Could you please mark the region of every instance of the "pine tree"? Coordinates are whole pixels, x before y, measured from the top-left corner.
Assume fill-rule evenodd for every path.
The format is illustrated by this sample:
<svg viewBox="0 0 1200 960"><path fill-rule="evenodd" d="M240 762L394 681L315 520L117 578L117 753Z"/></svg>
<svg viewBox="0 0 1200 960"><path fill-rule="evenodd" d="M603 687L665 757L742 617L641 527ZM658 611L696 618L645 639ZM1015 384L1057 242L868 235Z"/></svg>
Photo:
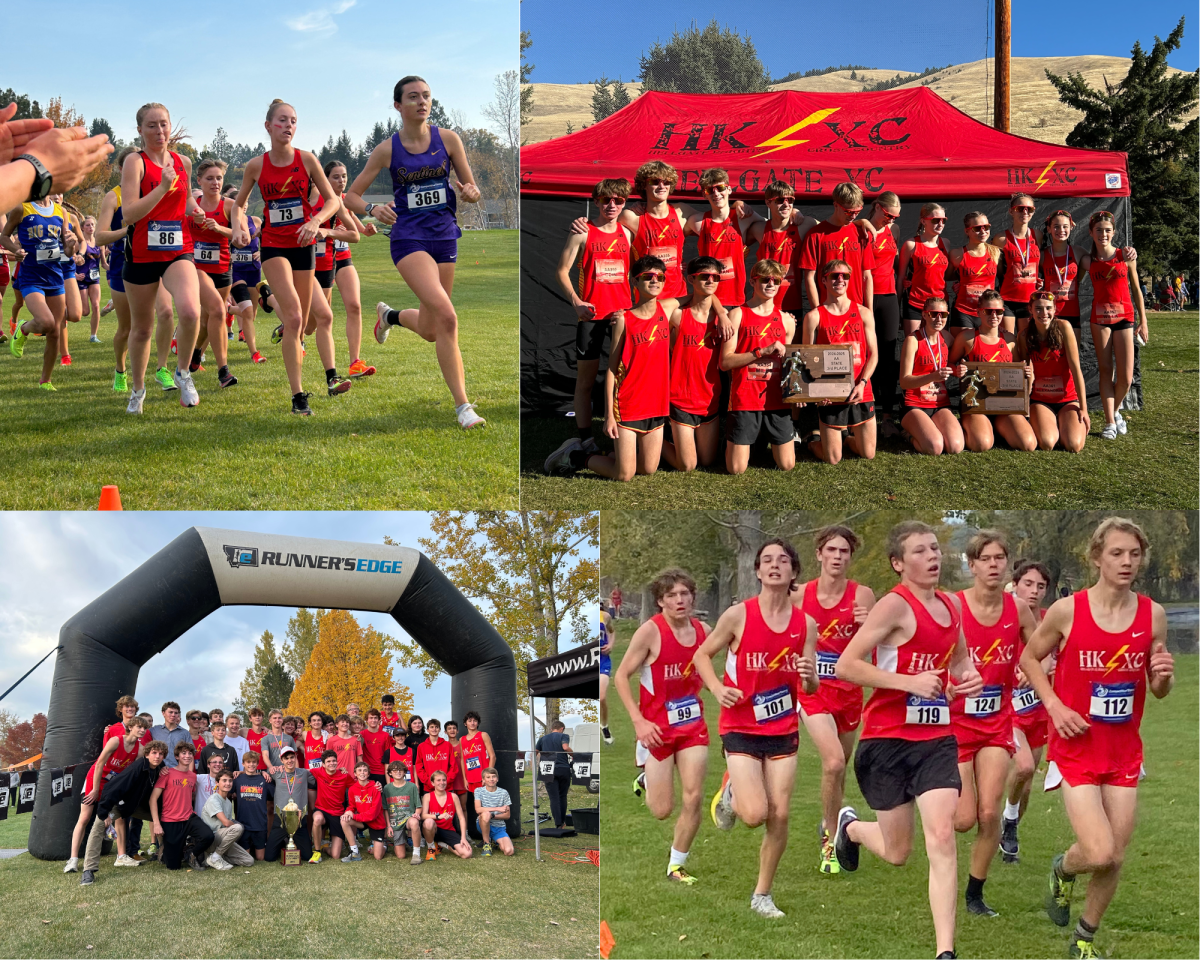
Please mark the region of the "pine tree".
<svg viewBox="0 0 1200 960"><path fill-rule="evenodd" d="M613 102L614 112L621 109L629 104L631 100L628 90L621 80L619 79L612 84L613 90Z"/></svg>
<svg viewBox="0 0 1200 960"><path fill-rule="evenodd" d="M260 689L259 705L267 712L276 708L282 709L284 705L289 703L294 686L293 680L282 665L278 661L269 665L262 678Z"/></svg>
<svg viewBox="0 0 1200 960"><path fill-rule="evenodd" d="M520 96L520 124L523 126L528 123L532 115L533 103L533 91L529 78L536 65L527 62L525 51L531 47L533 43L529 31L522 31L520 37L520 52L521 62L519 70L521 87Z"/></svg>
<svg viewBox="0 0 1200 960"><path fill-rule="evenodd" d="M676 31L666 45L656 42L649 52L640 57L642 89L694 93L735 93L766 92L771 81L768 71L758 58L753 42L726 27L723 31L714 18L701 32L695 21L682 34Z"/></svg>
<svg viewBox="0 0 1200 960"><path fill-rule="evenodd" d="M611 81L605 76L594 81L594 92L592 98L592 113L595 121L603 120L614 112L613 94L610 88Z"/></svg>
<svg viewBox="0 0 1200 960"><path fill-rule="evenodd" d="M229 141L227 133L222 127L218 127L209 148L213 156L228 163L233 159L233 148Z"/></svg>
<svg viewBox="0 0 1200 960"><path fill-rule="evenodd" d="M289 619L286 631L286 639L281 648L279 659L293 677L297 678L304 674L313 650L319 639L319 623L326 611L319 608L314 613L305 608L298 608L293 616Z"/></svg>
<svg viewBox="0 0 1200 960"><path fill-rule="evenodd" d="M92 121L89 133L90 136L95 136L99 134L106 134L110 142L114 142L116 138L113 129L106 119L97 117Z"/></svg>
<svg viewBox="0 0 1200 960"><path fill-rule="evenodd" d="M1168 74L1167 55L1181 46L1185 21L1183 17L1165 41L1157 37L1148 56L1137 41L1132 48L1132 62L1125 78L1116 85L1106 82L1104 92L1093 90L1080 74L1062 77L1046 72L1059 94L1060 101L1085 113L1066 140L1069 146L1127 152L1131 194L1132 242L1139 254L1139 274L1145 276L1181 269L1195 270L1198 257L1198 129L1197 119L1183 120L1195 107L1200 89L1200 72Z"/></svg>
<svg viewBox="0 0 1200 960"><path fill-rule="evenodd" d="M453 126L450 117L445 108L436 98L432 98L429 116L428 123L437 127L449 129Z"/></svg>
<svg viewBox="0 0 1200 960"><path fill-rule="evenodd" d="M268 630L264 630L257 644L252 665L247 669L237 697L234 702L234 711L244 715L250 707L258 706L265 711L282 705L286 700L270 704L265 697L264 681L273 666L280 666L275 650L273 634Z"/></svg>

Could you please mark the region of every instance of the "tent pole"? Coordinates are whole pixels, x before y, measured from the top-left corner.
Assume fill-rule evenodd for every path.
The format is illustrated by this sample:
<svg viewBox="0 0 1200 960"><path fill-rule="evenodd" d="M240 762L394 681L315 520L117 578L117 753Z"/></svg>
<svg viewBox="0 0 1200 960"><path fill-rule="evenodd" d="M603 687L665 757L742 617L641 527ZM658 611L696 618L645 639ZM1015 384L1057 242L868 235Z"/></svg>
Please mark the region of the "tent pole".
<svg viewBox="0 0 1200 960"><path fill-rule="evenodd" d="M534 714L534 699L531 688L529 688L529 711L531 740L530 740L533 771L533 800L535 844L535 859L541 862L540 849L540 818L538 806L538 793L539 771L538 756L535 749L536 737Z"/></svg>
<svg viewBox="0 0 1200 960"><path fill-rule="evenodd" d="M1010 131L1010 67L1011 45L1011 0L995 0L995 59L996 75L994 93L994 128L1006 133Z"/></svg>

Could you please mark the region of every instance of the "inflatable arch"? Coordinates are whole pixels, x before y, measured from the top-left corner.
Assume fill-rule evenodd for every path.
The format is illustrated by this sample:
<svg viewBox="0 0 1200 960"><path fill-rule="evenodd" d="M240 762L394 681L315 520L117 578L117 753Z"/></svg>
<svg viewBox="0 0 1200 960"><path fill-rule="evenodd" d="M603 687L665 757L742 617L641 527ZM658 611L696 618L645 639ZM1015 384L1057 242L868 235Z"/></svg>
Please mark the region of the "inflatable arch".
<svg viewBox="0 0 1200 960"><path fill-rule="evenodd" d="M479 713L496 749L501 784L514 798L510 830L515 836L520 828L519 785L513 761L517 756L516 668L513 653L498 633L427 557L410 548L196 527L189 529L66 622L61 629L39 783L29 841L30 853L42 860L66 859L80 804L74 794L51 807L50 768L91 762L99 755L104 728L114 721L114 703L122 694L133 694L141 666L218 608L230 605L285 606L386 612L452 676L451 711L456 719L472 708Z"/></svg>

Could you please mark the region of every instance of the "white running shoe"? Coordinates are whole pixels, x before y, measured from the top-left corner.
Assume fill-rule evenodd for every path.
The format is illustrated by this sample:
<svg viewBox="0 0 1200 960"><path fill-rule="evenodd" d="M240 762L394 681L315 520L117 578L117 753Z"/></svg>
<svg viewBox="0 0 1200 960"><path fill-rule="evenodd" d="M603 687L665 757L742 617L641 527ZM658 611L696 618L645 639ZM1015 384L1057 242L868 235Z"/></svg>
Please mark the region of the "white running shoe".
<svg viewBox="0 0 1200 960"><path fill-rule="evenodd" d="M1106 423L1101 432L1101 438L1109 440L1117 438L1118 433L1118 428L1116 423Z"/></svg>
<svg viewBox="0 0 1200 960"><path fill-rule="evenodd" d="M207 857L205 862L209 867L220 870L225 870L232 869L232 865L227 862L219 854L214 852Z"/></svg>
<svg viewBox="0 0 1200 960"><path fill-rule="evenodd" d="M769 894L753 894L751 900L751 909L761 916L768 918L781 918L787 915L773 903L773 897Z"/></svg>
<svg viewBox="0 0 1200 960"><path fill-rule="evenodd" d="M1123 435L1127 434L1128 430L1128 426L1127 423L1118 409L1115 413L1115 423L1117 428L1118 434Z"/></svg>
<svg viewBox="0 0 1200 960"><path fill-rule="evenodd" d="M726 770L721 787L713 799L710 810L714 823L721 830L731 830L736 821L736 815L732 806L731 778Z"/></svg>
<svg viewBox="0 0 1200 960"><path fill-rule="evenodd" d="M127 854L122 854L117 857L114 865L118 867L137 867L140 862Z"/></svg>
<svg viewBox="0 0 1200 960"><path fill-rule="evenodd" d="M143 405L146 394L146 390L144 386L141 391L133 390L131 393L127 408L127 413L136 414L143 414Z"/></svg>
<svg viewBox="0 0 1200 960"><path fill-rule="evenodd" d="M95 335L91 335L89 339L90 343L98 344L102 343L99 337Z"/></svg>
<svg viewBox="0 0 1200 960"><path fill-rule="evenodd" d="M543 465L544 472L549 475L568 476L575 472L570 460L570 454L575 451L583 449L581 442L576 436L565 441L548 456Z"/></svg>
<svg viewBox="0 0 1200 960"><path fill-rule="evenodd" d="M172 377L180 392L180 404L184 407L194 407L198 405L199 401L198 393L190 373L182 373L177 367Z"/></svg>
<svg viewBox="0 0 1200 960"><path fill-rule="evenodd" d="M78 872L78 857L70 857L66 863L63 870L64 874L75 872Z"/></svg>
<svg viewBox="0 0 1200 960"><path fill-rule="evenodd" d="M467 403L456 409L456 413L459 424L464 429L471 429L478 426L486 424L486 420L477 413L472 404Z"/></svg>
<svg viewBox="0 0 1200 960"><path fill-rule="evenodd" d="M601 452L598 444L594 437L589 436L587 439L582 442L582 448L583 452L590 456L598 454Z"/></svg>
<svg viewBox="0 0 1200 960"><path fill-rule="evenodd" d="M377 322L374 328L374 337L379 344L383 344L387 340L391 325L387 321L386 317L388 312L392 309L389 305L382 301L377 303L376 307L377 315Z"/></svg>

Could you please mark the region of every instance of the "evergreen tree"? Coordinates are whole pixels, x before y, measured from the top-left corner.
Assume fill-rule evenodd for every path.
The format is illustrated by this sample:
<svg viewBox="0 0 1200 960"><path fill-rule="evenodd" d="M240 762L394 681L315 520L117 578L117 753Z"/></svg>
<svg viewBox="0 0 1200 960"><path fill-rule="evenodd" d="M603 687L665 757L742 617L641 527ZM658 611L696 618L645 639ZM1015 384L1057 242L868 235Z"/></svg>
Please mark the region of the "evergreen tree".
<svg viewBox="0 0 1200 960"><path fill-rule="evenodd" d="M521 89L520 96L520 122L522 126L529 122L533 107L533 92L529 78L536 65L527 62L525 51L532 46L531 35L529 31L522 31L520 35L520 49L521 63L519 68Z"/></svg>
<svg viewBox="0 0 1200 960"><path fill-rule="evenodd" d="M279 662L274 662L268 666L262 678L260 688L259 705L267 712L276 708L282 709L284 705L289 703L293 689L293 680Z"/></svg>
<svg viewBox="0 0 1200 960"><path fill-rule="evenodd" d="M97 117L92 120L89 136L95 136L101 134L106 134L111 142L115 142L116 138L113 129L106 119Z"/></svg>
<svg viewBox="0 0 1200 960"><path fill-rule="evenodd" d="M273 634L268 630L264 630L256 647L252 664L246 671L245 676L240 686L238 696L234 701L234 712L239 712L244 716L250 707L258 706L266 711L276 706L282 706L286 699L277 703L269 703L264 699L265 693L264 684L269 672L273 666L278 666L279 662L275 651Z"/></svg>
<svg viewBox="0 0 1200 960"><path fill-rule="evenodd" d="M213 156L228 163L232 162L233 156L233 148L229 141L227 134L223 127L218 127L209 148Z"/></svg>
<svg viewBox="0 0 1200 960"><path fill-rule="evenodd" d="M293 677L298 678L305 673L314 648L319 640L320 621L327 611L319 608L314 613L305 608L298 608L293 616L289 619L286 631L286 639L282 646L279 659Z"/></svg>
<svg viewBox="0 0 1200 960"><path fill-rule="evenodd" d="M640 59L642 89L694 93L738 93L765 92L771 81L768 71L758 58L753 42L727 27L723 31L714 19L701 31L695 21L682 34L676 31L666 45L657 42Z"/></svg>
<svg viewBox="0 0 1200 960"><path fill-rule="evenodd" d="M612 84L613 90L613 100L614 112L626 106L631 102L631 98L627 89L621 80L619 79Z"/></svg>
<svg viewBox="0 0 1200 960"><path fill-rule="evenodd" d="M592 113L595 121L601 121L613 113L615 109L612 92L610 88L611 81L606 76L602 77L594 81L594 92L592 98Z"/></svg>
<svg viewBox="0 0 1200 960"><path fill-rule="evenodd" d="M27 95L19 94L10 87L0 92L0 107L6 107L12 102L17 102L17 110L13 119L17 120L26 119L35 119L43 117L43 112L38 102L30 99Z"/></svg>
<svg viewBox="0 0 1200 960"><path fill-rule="evenodd" d="M1061 102L1085 113L1066 140L1069 146L1127 152L1131 195L1132 237L1122 239L1138 248L1140 275L1148 276L1174 269L1196 269L1198 250L1198 119L1183 120L1195 108L1200 87L1200 72L1168 74L1167 55L1181 46L1185 21L1183 17L1165 41L1157 37L1149 55L1136 41L1132 49L1132 62L1125 78L1118 84L1105 83L1105 91L1093 90L1080 74L1061 77L1046 71L1048 78L1058 91Z"/></svg>
<svg viewBox="0 0 1200 960"><path fill-rule="evenodd" d="M430 111L428 119L428 123L440 128L451 129L453 125L449 115L444 107L436 98L432 98Z"/></svg>

